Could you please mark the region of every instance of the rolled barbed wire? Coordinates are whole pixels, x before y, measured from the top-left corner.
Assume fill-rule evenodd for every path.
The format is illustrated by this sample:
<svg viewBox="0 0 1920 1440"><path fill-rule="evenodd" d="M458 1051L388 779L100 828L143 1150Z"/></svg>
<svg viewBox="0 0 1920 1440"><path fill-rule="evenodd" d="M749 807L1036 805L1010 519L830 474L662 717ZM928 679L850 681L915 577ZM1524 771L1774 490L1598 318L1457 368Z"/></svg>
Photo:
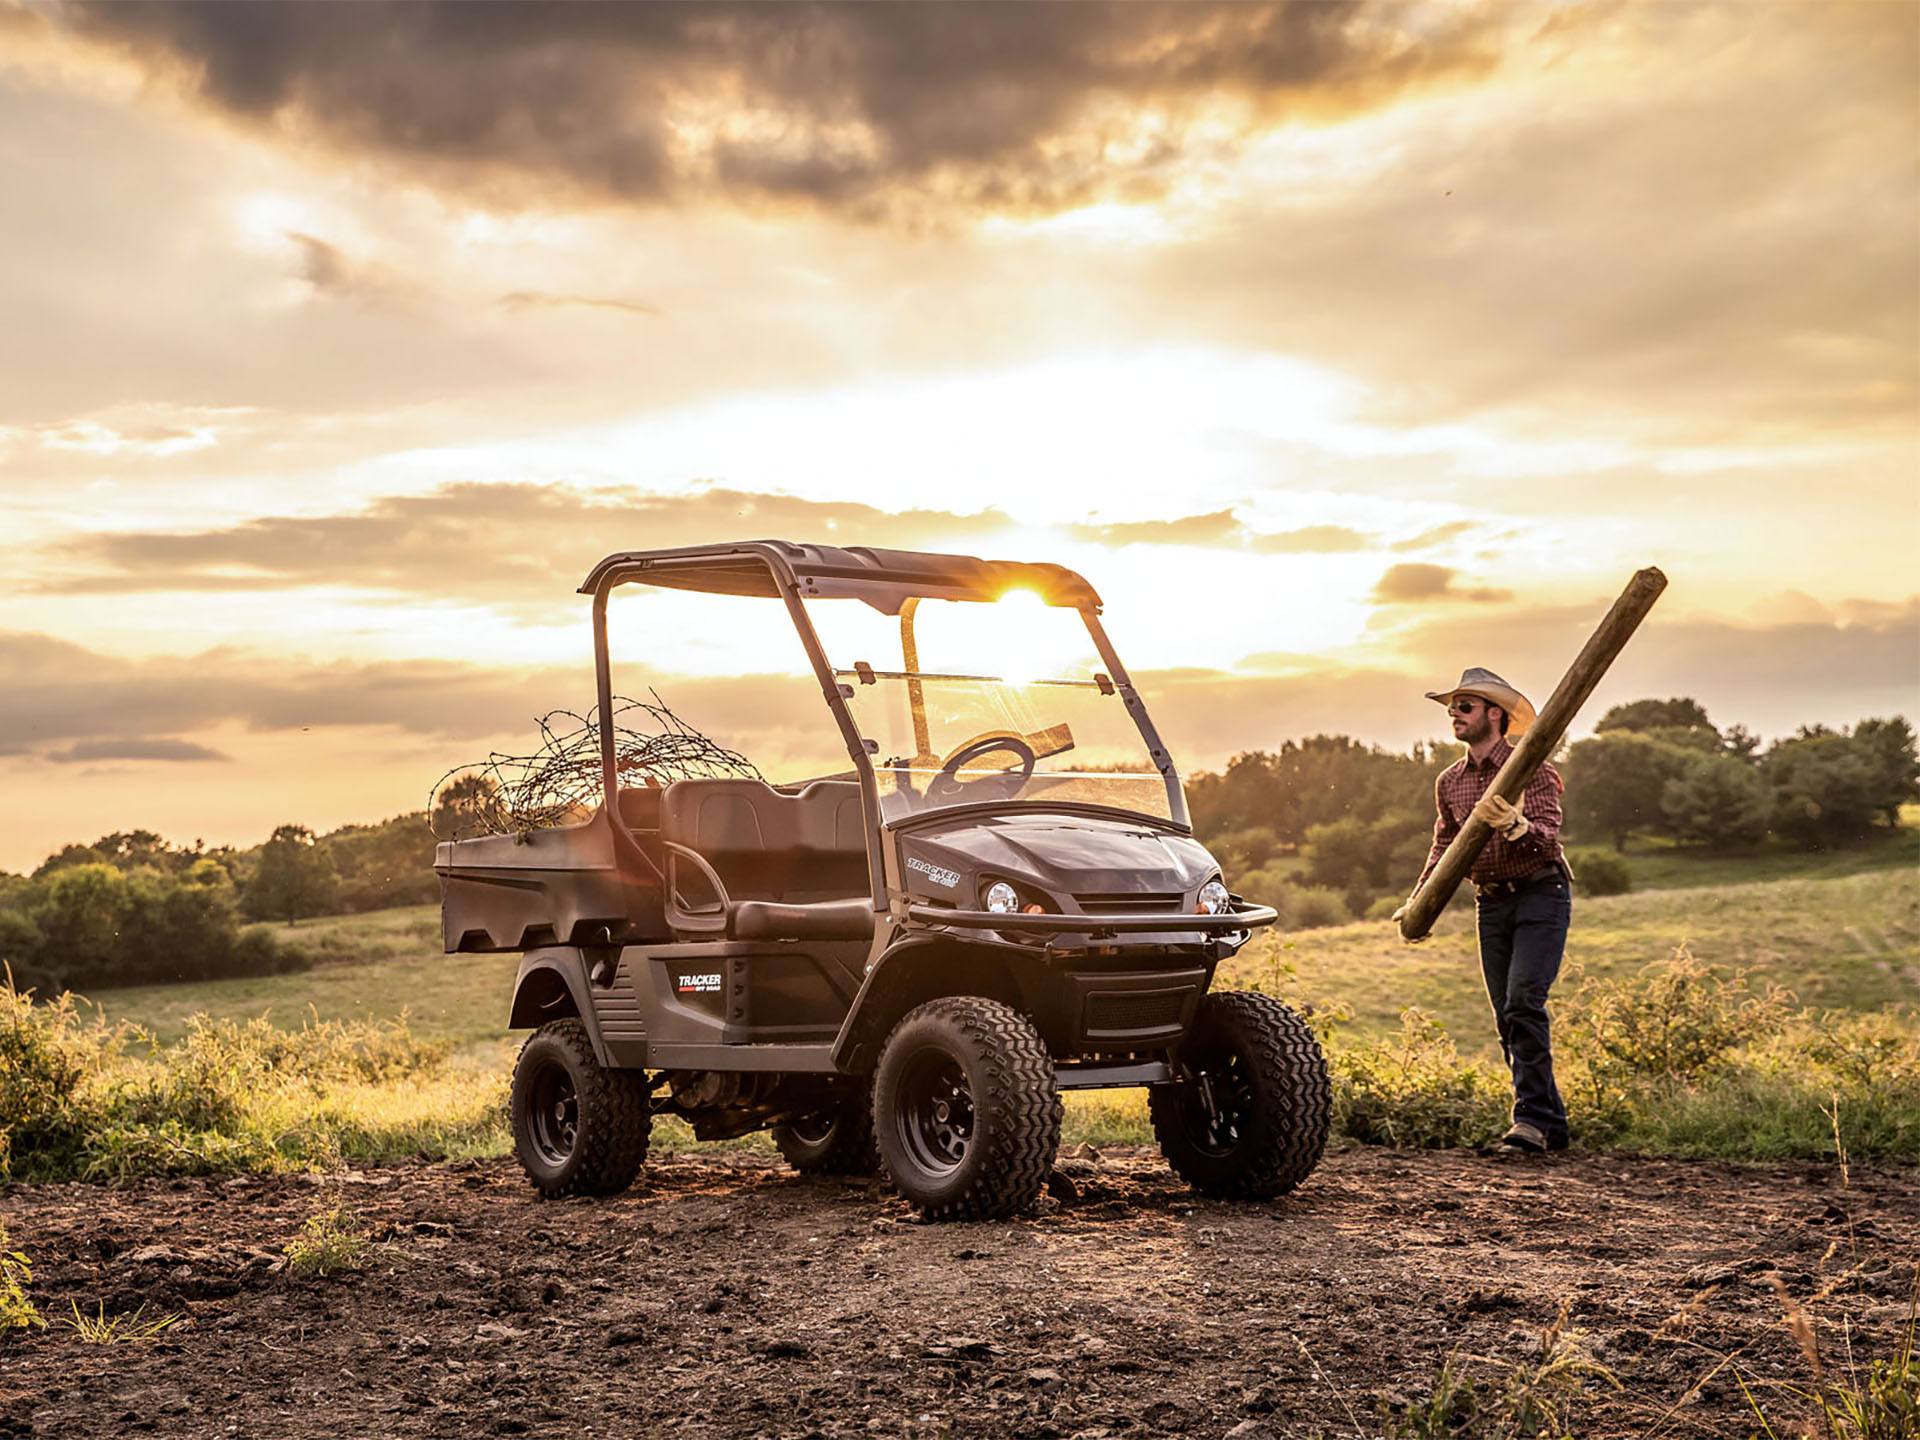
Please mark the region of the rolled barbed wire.
<svg viewBox="0 0 1920 1440"><path fill-rule="evenodd" d="M585 714L559 708L537 719L542 744L530 756L493 752L483 761L454 767L436 781L429 794L428 822L438 839L517 834L580 822L600 805L603 795L598 709ZM621 784L663 787L674 780L700 778L765 778L745 756L710 739L678 716L650 689L651 703L615 696L612 714L616 769Z"/></svg>

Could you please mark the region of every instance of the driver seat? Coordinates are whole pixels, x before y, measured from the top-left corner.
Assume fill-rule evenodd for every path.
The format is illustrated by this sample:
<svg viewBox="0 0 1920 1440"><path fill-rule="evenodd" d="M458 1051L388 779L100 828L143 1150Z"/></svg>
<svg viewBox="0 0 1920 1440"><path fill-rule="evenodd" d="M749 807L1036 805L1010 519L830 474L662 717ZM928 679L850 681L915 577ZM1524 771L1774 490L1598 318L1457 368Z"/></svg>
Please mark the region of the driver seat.
<svg viewBox="0 0 1920 1440"><path fill-rule="evenodd" d="M668 786L662 796L660 830L667 863L666 916L675 932L700 937L751 940L868 940L874 928L864 821L858 784L845 781L815 781L793 792L782 792L758 780L681 780Z"/></svg>

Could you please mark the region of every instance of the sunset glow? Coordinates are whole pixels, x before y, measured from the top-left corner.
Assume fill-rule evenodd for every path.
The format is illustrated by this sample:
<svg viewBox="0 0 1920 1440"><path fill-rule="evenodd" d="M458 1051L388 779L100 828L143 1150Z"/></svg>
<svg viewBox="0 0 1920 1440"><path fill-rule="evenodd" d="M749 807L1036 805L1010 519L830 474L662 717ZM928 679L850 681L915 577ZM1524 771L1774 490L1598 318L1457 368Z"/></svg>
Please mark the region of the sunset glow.
<svg viewBox="0 0 1920 1440"><path fill-rule="evenodd" d="M592 703L585 572L609 551L760 537L1053 561L1080 570L1185 771L1323 729L1395 746L1439 736L1424 690L1471 664L1491 665L1542 699L1628 573L1658 563L1673 588L1589 707L1671 693L1768 735L1920 707L1920 12L1911 6L921 7L559 12L537 58L470 7L268 7L257 30L193 23L191 7L0 4L0 512L10 567L0 587L0 869L27 869L58 844L129 826L247 844L288 819L323 827L417 808L433 778L466 758L527 743L535 715ZM815 756L814 716L757 697L748 676L805 674L779 606L631 586L614 605L617 654L691 722L759 758ZM1042 644L1035 599L972 608L978 649L1023 681L1084 657Z"/></svg>

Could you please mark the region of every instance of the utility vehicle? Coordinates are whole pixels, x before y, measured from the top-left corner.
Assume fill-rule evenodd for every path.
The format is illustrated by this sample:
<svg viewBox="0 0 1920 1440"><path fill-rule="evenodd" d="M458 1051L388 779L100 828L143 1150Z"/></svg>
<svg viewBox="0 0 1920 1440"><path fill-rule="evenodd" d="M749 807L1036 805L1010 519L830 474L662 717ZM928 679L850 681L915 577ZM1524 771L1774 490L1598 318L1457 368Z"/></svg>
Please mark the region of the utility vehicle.
<svg viewBox="0 0 1920 1440"><path fill-rule="evenodd" d="M1270 995L1209 991L1217 967L1277 913L1237 897L1192 831L1177 769L1100 623L1101 599L1081 576L1061 566L894 550L759 541L611 554L580 587L592 599L602 803L571 826L438 845L447 951L522 951L509 1025L531 1029L511 1080L511 1126L520 1163L544 1196L617 1193L645 1161L653 1115L680 1115L703 1140L766 1129L801 1172L883 1172L899 1194L930 1218L999 1218L1031 1205L1047 1181L1059 1140L1063 1090L1145 1086L1157 1142L1176 1173L1208 1195L1254 1199L1290 1190L1318 1164L1330 1122L1330 1090L1323 1054L1303 1019ZM770 647L790 626L805 679L757 674L747 724L772 737L800 731L819 699L832 723L824 772L788 784L726 777L654 783L620 765L608 604L626 586L656 587L637 612L647 655L704 644ZM687 619L694 603L725 602L710 626ZM735 670L709 682L735 696L745 682Z"/></svg>

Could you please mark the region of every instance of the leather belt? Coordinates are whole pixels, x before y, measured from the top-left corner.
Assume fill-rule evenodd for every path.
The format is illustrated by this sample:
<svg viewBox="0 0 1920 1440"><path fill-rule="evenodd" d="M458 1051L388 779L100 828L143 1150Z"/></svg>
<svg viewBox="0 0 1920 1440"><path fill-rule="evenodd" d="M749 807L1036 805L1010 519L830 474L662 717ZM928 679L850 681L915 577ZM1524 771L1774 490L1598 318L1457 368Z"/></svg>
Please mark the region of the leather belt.
<svg viewBox="0 0 1920 1440"><path fill-rule="evenodd" d="M1528 875L1515 880L1492 882L1476 885L1476 898L1498 898L1514 894L1551 874L1559 873L1561 866L1555 861Z"/></svg>

